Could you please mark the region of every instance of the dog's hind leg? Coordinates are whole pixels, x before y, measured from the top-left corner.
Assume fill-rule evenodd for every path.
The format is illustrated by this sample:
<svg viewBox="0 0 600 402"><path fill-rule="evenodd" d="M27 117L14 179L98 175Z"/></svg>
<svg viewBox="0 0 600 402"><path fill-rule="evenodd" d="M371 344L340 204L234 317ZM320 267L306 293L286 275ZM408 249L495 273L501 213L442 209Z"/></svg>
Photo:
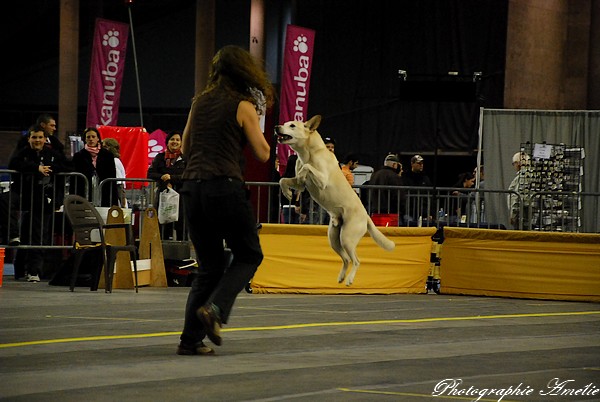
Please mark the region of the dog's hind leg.
<svg viewBox="0 0 600 402"><path fill-rule="evenodd" d="M353 283L355 276L360 265L360 261L357 257L356 253L354 252L350 257L352 261L352 269L351 269L349 274L346 279L346 285L350 287Z"/></svg>
<svg viewBox="0 0 600 402"><path fill-rule="evenodd" d="M340 227L338 222L336 218L331 217L328 229L328 237L331 248L341 257L342 261L342 267L338 276L338 283L341 283L345 278L347 270L350 260L350 258L342 246L340 239Z"/></svg>
<svg viewBox="0 0 600 402"><path fill-rule="evenodd" d="M349 273L346 278L346 285L349 286L353 283L355 276L360 265L360 261L357 255L356 250L359 242L363 235L359 231L353 230L347 230L347 226L341 229L341 246L345 253L352 262L352 267Z"/></svg>

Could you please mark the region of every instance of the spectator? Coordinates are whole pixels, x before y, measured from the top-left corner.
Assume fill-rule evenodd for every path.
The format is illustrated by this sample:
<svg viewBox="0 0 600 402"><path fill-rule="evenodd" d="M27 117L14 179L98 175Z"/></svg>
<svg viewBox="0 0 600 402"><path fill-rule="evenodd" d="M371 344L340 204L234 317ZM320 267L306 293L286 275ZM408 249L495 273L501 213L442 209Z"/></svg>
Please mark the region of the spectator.
<svg viewBox="0 0 600 402"><path fill-rule="evenodd" d="M74 154L72 161L74 170L82 174L87 178L88 184L88 191L86 195L83 180L76 180L75 192L93 202L96 206L109 207L119 205L119 193L116 181L104 184L102 188L102 192L100 195L98 187L101 182L108 178L116 178L116 168L114 156L111 152L102 148L100 132L94 127L90 127L85 129L82 136L85 143L84 148L78 152Z"/></svg>
<svg viewBox="0 0 600 402"><path fill-rule="evenodd" d="M280 200L282 212L283 223L290 224L296 224L300 223L301 212L300 205L300 198L301 194L292 189L292 199L288 200L283 194L281 190L279 191L280 195ZM283 177L288 178L295 177L296 173L295 167L298 157L296 153L289 156L287 165ZM302 221L306 220L306 214L305 212Z"/></svg>
<svg viewBox="0 0 600 402"><path fill-rule="evenodd" d="M334 139L330 137L324 137L323 140L327 149L331 152L335 154L335 144L336 144Z"/></svg>
<svg viewBox="0 0 600 402"><path fill-rule="evenodd" d="M55 150L63 154L65 146L56 135L57 129L56 121L52 115L45 113L38 116L35 123L38 124L44 129L46 136L46 142L45 146ZM54 205L54 210L59 210L64 201L65 177L58 176L56 179L56 184L55 189L56 193Z"/></svg>
<svg viewBox="0 0 600 402"><path fill-rule="evenodd" d="M470 222L473 223L481 223L486 221L485 208L485 193L481 192L476 192L475 197L479 203L475 202L472 206L472 212ZM483 164L478 167L480 168L475 167L473 173L476 179L479 173L479 185L478 189L485 190L485 183L484 166Z"/></svg>
<svg viewBox="0 0 600 402"><path fill-rule="evenodd" d="M244 149L247 144L257 160L267 162L270 156L270 147L259 125L260 111L273 104L274 90L262 66L248 51L236 46L225 46L217 52L211 63L207 87L200 93L194 96L183 137L183 152L188 160L183 174L184 184L182 191L190 234L199 262L200 268L192 283L185 310L185 320L177 352L181 355L213 354L214 350L202 342L205 336L218 346L222 344L221 328L228 320L238 294L247 286L263 259L255 216L244 185L243 166ZM231 265L226 257L224 243L230 248L233 255ZM250 89L259 90L264 96L264 101L260 102Z"/></svg>
<svg viewBox="0 0 600 402"><path fill-rule="evenodd" d="M19 150L29 147L29 133L33 127L40 127L44 130L46 137L45 146L60 152L64 152L64 144L54 135L57 130L57 126L56 121L53 116L47 113L45 113L38 116L34 125L30 127L28 131L24 132L23 136L20 138L12 152L9 159L13 157ZM53 199L54 201L53 209L58 210L62 204L64 198L65 178L60 176L55 178L57 182L54 190L56 193Z"/></svg>
<svg viewBox="0 0 600 402"><path fill-rule="evenodd" d="M46 140L46 135L41 125L36 125L29 132L28 136L29 146L21 149L10 159L8 167L19 172L21 177L14 181L13 190L21 194L21 242L30 245L48 245L51 235L50 230L53 205L55 178L56 173L70 171L70 166L63 153L45 146ZM43 273L44 253L42 248L33 247L25 250L19 250L17 254L23 252L24 272L29 282L39 282Z"/></svg>
<svg viewBox="0 0 600 402"><path fill-rule="evenodd" d="M50 114L42 114L36 119L36 124L39 124L44 130L46 134L46 145L60 152L64 152L64 144L60 140L55 134L57 130L57 126L56 121Z"/></svg>
<svg viewBox="0 0 600 402"><path fill-rule="evenodd" d="M473 192L462 191L461 189L472 188L475 183L475 176L470 172L465 172L460 174L457 182L452 187L458 189L451 192L451 195L456 196L455 210L456 218L456 222L467 223L467 215L471 209L474 196Z"/></svg>
<svg viewBox="0 0 600 402"><path fill-rule="evenodd" d="M510 223L515 230L524 229L529 229L530 225L529 214L529 199L523 190L527 190L528 182L526 179L525 167L529 164L530 156L524 152L516 152L512 158L512 164L515 170L515 176L509 186L508 190L518 193L519 195L511 193L507 194L507 203L509 211L509 217Z"/></svg>
<svg viewBox="0 0 600 402"><path fill-rule="evenodd" d="M431 206L431 199L432 193L428 190L421 190L409 189L408 192L409 193L407 205L407 219L409 224L414 224L418 221L420 225L423 221L432 222ZM432 183L430 179L424 172L424 158L420 155L415 155L410 159L411 169L403 175L403 181L405 186L414 187L432 187Z"/></svg>
<svg viewBox="0 0 600 402"><path fill-rule="evenodd" d="M292 200L288 200L282 193L282 201L284 206L292 206L294 207L289 209L294 211L290 214L293 220L289 223L310 224L329 224L329 214L317 203L311 197L307 188L303 191L299 192L292 190ZM284 177L294 177L296 173L295 165L299 157L295 154L290 156L293 164L288 163L286 167L286 172L284 172Z"/></svg>
<svg viewBox="0 0 600 402"><path fill-rule="evenodd" d="M411 169L403 175L404 186L421 187L431 187L432 183L430 179L424 172L424 158L420 155L414 155L411 159Z"/></svg>
<svg viewBox="0 0 600 402"><path fill-rule="evenodd" d="M155 199L155 206L158 211L159 205L160 193L168 188L172 188L179 193L182 187L182 175L186 166L186 161L181 151L182 137L180 131L170 131L166 137L166 150L156 155L147 173L147 178L157 181L157 193ZM161 225L161 238L169 240L174 240L174 230L178 240L183 240L188 237L184 235L183 226L184 228L184 209L182 197L180 195L179 215L180 217L178 221Z"/></svg>
<svg viewBox="0 0 600 402"><path fill-rule="evenodd" d="M115 165L116 171L116 178L126 179L126 170L120 158L120 144L116 139L112 138L107 138L102 141L103 148L109 150L113 154L114 158ZM128 208L128 202L125 193L126 184L123 180L123 182L117 182L117 187L119 194L119 206L123 208Z"/></svg>
<svg viewBox="0 0 600 402"><path fill-rule="evenodd" d="M56 121L52 115L45 113L38 116L34 125L30 129L34 127L40 127L44 130L46 137L46 141L45 145L50 148L57 150L59 152L64 152L64 144L54 135L57 129ZM22 148L29 146L29 129L19 140L15 149L13 152L15 152Z"/></svg>
<svg viewBox="0 0 600 402"><path fill-rule="evenodd" d="M484 171L484 165L480 165L479 168L479 170L476 166L473 171L473 175L476 179L477 175L478 173L479 175L479 187L480 189L484 189L484 182L485 178Z"/></svg>
<svg viewBox="0 0 600 402"><path fill-rule="evenodd" d="M313 201L307 189L301 192L297 192L292 189L292 199L288 200L280 190L280 201L282 206L284 223L317 224L321 221L321 215L324 211L317 203ZM293 154L289 156L283 177L295 177L296 173L296 165L298 158L298 154ZM328 217L327 213L324 214Z"/></svg>
<svg viewBox="0 0 600 402"><path fill-rule="evenodd" d="M268 188L269 198L269 212L268 223L282 223L283 221L282 209L281 200L281 193L279 190L279 185L275 186L271 186ZM278 169L280 169L279 158L275 155L274 161L273 168L271 172L271 182L278 183L282 176Z"/></svg>
<svg viewBox="0 0 600 402"><path fill-rule="evenodd" d="M370 189L368 198L363 201L368 209L368 212L382 214L399 214L398 223L401 224L401 213L405 208L405 195L404 190L398 189ZM402 165L397 154L388 154L384 160L383 166L372 174L368 184L382 186L403 186L402 171Z"/></svg>
<svg viewBox="0 0 600 402"><path fill-rule="evenodd" d="M350 185L353 186L354 184L354 176L352 172L358 165L358 157L355 153L351 153L346 155L342 162L341 168L342 172Z"/></svg>

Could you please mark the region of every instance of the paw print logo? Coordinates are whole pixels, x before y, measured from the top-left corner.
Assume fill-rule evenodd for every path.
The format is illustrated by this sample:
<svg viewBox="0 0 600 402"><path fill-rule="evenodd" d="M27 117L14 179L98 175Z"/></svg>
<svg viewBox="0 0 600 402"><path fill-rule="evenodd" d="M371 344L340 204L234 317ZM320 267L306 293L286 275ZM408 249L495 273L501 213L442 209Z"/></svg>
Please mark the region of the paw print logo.
<svg viewBox="0 0 600 402"><path fill-rule="evenodd" d="M150 139L148 142L148 157L153 159L157 154L164 151L164 147L160 144L154 139Z"/></svg>
<svg viewBox="0 0 600 402"><path fill-rule="evenodd" d="M299 35L294 41L294 45L293 50L297 52L306 53L308 50L307 38L303 35Z"/></svg>
<svg viewBox="0 0 600 402"><path fill-rule="evenodd" d="M117 47L119 44L119 31L114 30L110 30L105 35L104 33L102 42L103 46L109 46L113 48Z"/></svg>

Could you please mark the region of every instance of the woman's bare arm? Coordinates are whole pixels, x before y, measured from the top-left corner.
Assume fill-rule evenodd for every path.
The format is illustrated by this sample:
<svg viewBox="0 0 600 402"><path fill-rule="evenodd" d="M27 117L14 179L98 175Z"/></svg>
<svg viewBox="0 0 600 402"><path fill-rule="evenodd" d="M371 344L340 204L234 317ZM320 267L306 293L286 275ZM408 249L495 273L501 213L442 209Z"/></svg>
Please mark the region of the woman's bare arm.
<svg viewBox="0 0 600 402"><path fill-rule="evenodd" d="M257 160L264 162L268 162L270 155L270 147L264 136L259 123L259 117L253 104L248 101L241 101L238 106L237 117L238 122L243 129L253 153Z"/></svg>

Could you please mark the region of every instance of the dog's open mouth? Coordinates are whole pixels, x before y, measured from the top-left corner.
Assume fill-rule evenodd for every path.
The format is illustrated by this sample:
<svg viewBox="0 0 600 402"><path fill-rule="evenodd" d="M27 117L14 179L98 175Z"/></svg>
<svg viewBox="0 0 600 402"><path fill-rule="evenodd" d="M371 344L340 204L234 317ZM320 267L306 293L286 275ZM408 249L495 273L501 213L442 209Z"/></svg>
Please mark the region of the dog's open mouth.
<svg viewBox="0 0 600 402"><path fill-rule="evenodd" d="M282 143L288 140L291 140L293 137L289 135L285 134L277 133L277 141L280 143Z"/></svg>

